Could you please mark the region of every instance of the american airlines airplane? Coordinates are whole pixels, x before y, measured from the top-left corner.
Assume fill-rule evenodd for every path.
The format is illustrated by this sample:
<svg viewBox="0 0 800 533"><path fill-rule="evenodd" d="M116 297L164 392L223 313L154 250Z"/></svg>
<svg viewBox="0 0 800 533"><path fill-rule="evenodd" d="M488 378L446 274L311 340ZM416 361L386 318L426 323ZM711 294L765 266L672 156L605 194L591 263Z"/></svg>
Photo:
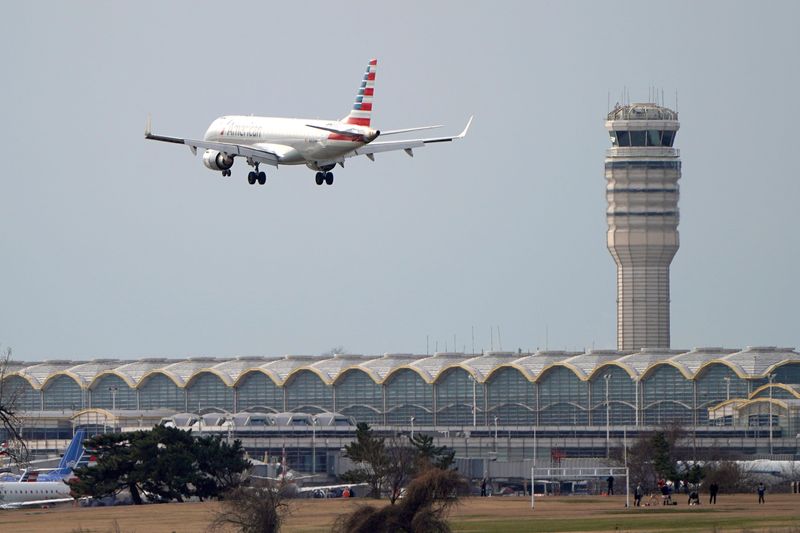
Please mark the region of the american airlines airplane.
<svg viewBox="0 0 800 533"><path fill-rule="evenodd" d="M350 114L340 120L317 120L245 116L223 116L211 123L202 140L156 135L152 133L149 117L145 131L145 139L188 145L194 155L199 147L205 150L202 163L208 168L229 177L236 157L242 157L254 170L249 172L248 181L251 185L257 182L263 185L266 181L266 174L258 169L261 163L272 166L304 164L316 172L316 183L332 185L334 177L331 171L337 163L343 167L346 158L363 155L374 161L374 153L403 150L411 157L414 149L433 143L448 142L465 137L473 118L470 118L462 133L454 136L375 142L378 137L441 127L429 126L386 131L371 129L371 120L377 59L369 61Z"/></svg>

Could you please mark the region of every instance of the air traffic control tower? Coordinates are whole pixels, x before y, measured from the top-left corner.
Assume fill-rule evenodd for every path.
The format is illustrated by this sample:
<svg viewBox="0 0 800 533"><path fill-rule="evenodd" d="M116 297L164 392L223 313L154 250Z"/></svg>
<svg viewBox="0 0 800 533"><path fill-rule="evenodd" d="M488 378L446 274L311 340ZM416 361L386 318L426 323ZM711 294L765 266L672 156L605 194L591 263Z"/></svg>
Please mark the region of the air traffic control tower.
<svg viewBox="0 0 800 533"><path fill-rule="evenodd" d="M608 232L607 246L617 265L617 344L620 351L637 350L644 348L670 348L670 264L679 246L678 180L681 176L681 164L678 151L673 144L679 125L677 112L655 104L639 104L617 105L608 115L605 124L610 134L612 146L607 152L605 163Z"/></svg>

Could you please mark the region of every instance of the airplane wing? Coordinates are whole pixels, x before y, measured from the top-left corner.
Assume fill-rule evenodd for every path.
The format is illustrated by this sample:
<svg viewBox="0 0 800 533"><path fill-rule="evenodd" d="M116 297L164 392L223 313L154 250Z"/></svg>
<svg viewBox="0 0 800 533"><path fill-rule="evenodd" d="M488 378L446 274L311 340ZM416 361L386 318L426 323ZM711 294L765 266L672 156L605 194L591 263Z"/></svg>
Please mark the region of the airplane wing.
<svg viewBox="0 0 800 533"><path fill-rule="evenodd" d="M446 142L450 142L465 137L473 119L471 116L464 130L460 134L453 136L415 139L392 141L379 141L370 143L355 150L346 156L349 157L360 155L365 155L371 159L374 159L374 154L376 153L400 150L404 150L409 156L413 156L413 149L423 147L427 144Z"/></svg>
<svg viewBox="0 0 800 533"><path fill-rule="evenodd" d="M343 484L320 486L312 486L300 487L296 490L300 493L311 492L318 490L331 490L341 488L351 488L355 487L370 486L366 483L357 483L355 484Z"/></svg>
<svg viewBox="0 0 800 533"><path fill-rule="evenodd" d="M198 148L209 149L218 151L233 156L239 156L249 158L260 163L268 164L277 167L279 162L279 155L272 151L266 149L232 143L214 142L157 135L151 132L150 120L148 116L148 120L145 132L145 138L157 141L187 145L195 155Z"/></svg>
<svg viewBox="0 0 800 533"><path fill-rule="evenodd" d="M17 509L23 507L36 506L40 506L59 503L73 502L75 498L69 497L65 498L61 498L45 500L36 500L20 502L14 502L6 504L0 504L0 509Z"/></svg>

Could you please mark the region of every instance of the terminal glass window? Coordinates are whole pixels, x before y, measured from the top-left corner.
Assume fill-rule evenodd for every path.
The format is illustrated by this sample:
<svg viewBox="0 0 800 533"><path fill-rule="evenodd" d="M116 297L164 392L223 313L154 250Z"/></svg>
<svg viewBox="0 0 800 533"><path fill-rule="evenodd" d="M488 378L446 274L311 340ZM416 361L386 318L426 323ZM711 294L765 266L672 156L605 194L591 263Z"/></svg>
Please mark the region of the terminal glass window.
<svg viewBox="0 0 800 533"><path fill-rule="evenodd" d="M746 398L748 394L748 382L742 379L729 367L723 364L711 364L696 378L697 394L697 407L698 423L705 423L708 418L708 408L718 404L729 399Z"/></svg>
<svg viewBox="0 0 800 533"><path fill-rule="evenodd" d="M238 399L237 400L237 407L239 411L250 409L257 407L263 407L266 411L279 412L284 412L284 396L283 389L278 387L273 380L262 372L258 371L249 373L243 377L237 386Z"/></svg>
<svg viewBox="0 0 800 533"><path fill-rule="evenodd" d="M172 409L178 411L185 411L187 407L184 391L177 386L170 378L163 374L159 373L154 373L139 386L140 402L140 409L146 410L153 409Z"/></svg>
<svg viewBox="0 0 800 533"><path fill-rule="evenodd" d="M692 408L693 404L693 386L691 381L685 378L677 368L667 364L659 366L642 381L643 413L645 424L650 425L661 425L669 423L691 424L693 420Z"/></svg>
<svg viewBox="0 0 800 533"><path fill-rule="evenodd" d="M774 381L778 383L793 384L800 384L800 363L787 363L775 369L774 373L775 377Z"/></svg>
<svg viewBox="0 0 800 533"><path fill-rule="evenodd" d="M592 391L592 425L605 425L607 414L609 423L613 425L635 424L636 418L636 391L635 383L624 369L616 366L608 366L592 379L591 383ZM608 389L608 404L606 404L606 385ZM605 375L611 376L607 381Z"/></svg>
<svg viewBox="0 0 800 533"><path fill-rule="evenodd" d="M136 390L130 388L124 380L117 375L107 374L94 382L91 386L91 407L111 410L115 409L120 410L133 410L137 409Z"/></svg>
<svg viewBox="0 0 800 533"><path fill-rule="evenodd" d="M588 383L581 381L571 369L561 366L556 366L540 377L539 382L539 404L540 408L539 425L586 425L588 421Z"/></svg>
<svg viewBox="0 0 800 533"><path fill-rule="evenodd" d="M19 376L9 376L4 379L0 392L2 395L0 401L4 405L10 405L12 397L14 400L14 406L21 411L38 411L42 409L40 392L34 389L32 385L25 379Z"/></svg>
<svg viewBox="0 0 800 533"><path fill-rule="evenodd" d="M327 412L333 411L333 388L325 384L319 376L313 372L305 370L299 370L284 386L286 390L287 411L310 413Z"/></svg>
<svg viewBox="0 0 800 533"><path fill-rule="evenodd" d="M195 377L187 387L186 392L187 396L188 410L193 412L211 408L232 412L234 408L233 403L233 388L226 385L219 376L209 372L202 372Z"/></svg>
<svg viewBox="0 0 800 533"><path fill-rule="evenodd" d="M503 367L494 372L486 383L489 419L497 415L503 425L516 426L527 426L535 423L535 412L536 406L534 390L534 386L518 369L511 367Z"/></svg>
<svg viewBox="0 0 800 533"><path fill-rule="evenodd" d="M473 425L473 403L476 407L477 420L483 422L484 391L483 385L473 380L470 373L462 368L451 368L438 377L436 384L436 398L437 416L436 421L437 425L460 426Z"/></svg>
<svg viewBox="0 0 800 533"><path fill-rule="evenodd" d="M401 369L394 373L385 385L386 389L387 423L393 425L410 426L410 417L415 417L415 424L423 425L433 425L433 394L432 385L428 384L418 373L410 369Z"/></svg>
<svg viewBox="0 0 800 533"><path fill-rule="evenodd" d="M383 424L383 400L382 387L376 383L368 374L359 370L351 370L342 375L335 385L336 394L337 412L354 417L357 422L365 422L371 424Z"/></svg>
<svg viewBox="0 0 800 533"><path fill-rule="evenodd" d="M75 380L66 375L59 375L48 382L46 386L43 390L45 410L78 410L83 409L83 396L81 388Z"/></svg>

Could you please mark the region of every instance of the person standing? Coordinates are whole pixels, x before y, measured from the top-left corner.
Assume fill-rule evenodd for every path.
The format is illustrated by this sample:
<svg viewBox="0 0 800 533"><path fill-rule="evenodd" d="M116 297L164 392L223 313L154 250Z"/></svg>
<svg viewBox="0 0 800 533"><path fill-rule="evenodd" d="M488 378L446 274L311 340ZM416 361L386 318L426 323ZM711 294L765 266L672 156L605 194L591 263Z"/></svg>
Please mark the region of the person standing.
<svg viewBox="0 0 800 533"><path fill-rule="evenodd" d="M486 478L483 478L480 485L481 493L480 492L481 497L485 497L486 495Z"/></svg>
<svg viewBox="0 0 800 533"><path fill-rule="evenodd" d="M609 496L614 494L614 487L613 489L614 483L614 477L615 476L611 475L607 478L607 495Z"/></svg>
<svg viewBox="0 0 800 533"><path fill-rule="evenodd" d="M760 482L757 488L758 498L758 503L760 504L765 503L765 487L763 483L764 482Z"/></svg>
<svg viewBox="0 0 800 533"><path fill-rule="evenodd" d="M716 481L711 483L709 487L709 491L710 495L709 504L716 504L717 494L719 490L719 487Z"/></svg>
<svg viewBox="0 0 800 533"><path fill-rule="evenodd" d="M637 485L634 492L634 497L635 501L634 505L638 508L641 504L641 500L643 496L643 489L641 485L641 483L637 483Z"/></svg>

